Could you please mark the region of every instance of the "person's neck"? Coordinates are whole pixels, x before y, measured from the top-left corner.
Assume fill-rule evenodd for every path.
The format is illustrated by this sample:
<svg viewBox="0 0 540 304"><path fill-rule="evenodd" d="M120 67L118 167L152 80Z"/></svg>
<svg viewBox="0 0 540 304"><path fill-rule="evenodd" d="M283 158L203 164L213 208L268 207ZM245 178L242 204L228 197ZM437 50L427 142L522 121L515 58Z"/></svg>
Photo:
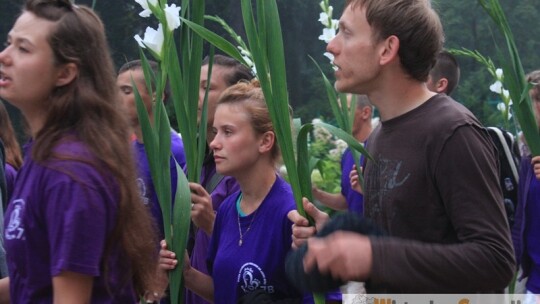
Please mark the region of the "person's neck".
<svg viewBox="0 0 540 304"><path fill-rule="evenodd" d="M388 78L381 87L368 95L369 99L376 107L380 113L381 121L386 121L402 115L420 106L436 94L428 90L426 86L421 82L402 75L402 77L397 77L392 80Z"/></svg>
<svg viewBox="0 0 540 304"><path fill-rule="evenodd" d="M137 126L133 128L133 129L137 142L141 144L144 144L142 129L140 126Z"/></svg>
<svg viewBox="0 0 540 304"><path fill-rule="evenodd" d="M242 194L242 209L244 213L249 214L257 209L269 192L277 178L275 170L272 166L264 165L260 164L253 166L249 171L239 176L234 176L240 187Z"/></svg>
<svg viewBox="0 0 540 304"><path fill-rule="evenodd" d="M363 121L360 129L354 136L358 141L362 143L365 142L371 133L372 131L371 119L370 119Z"/></svg>
<svg viewBox="0 0 540 304"><path fill-rule="evenodd" d="M26 121L27 121L30 132L32 138L35 138L38 132L43 128L46 118L46 112L41 110L32 111L26 110L27 111L23 110L24 111L21 111Z"/></svg>
<svg viewBox="0 0 540 304"><path fill-rule="evenodd" d="M144 144L143 134L141 125L139 124L141 123L137 123L137 124L133 126L133 131L136 137L137 142L143 144ZM151 125L153 125L153 116L151 115L148 116Z"/></svg>

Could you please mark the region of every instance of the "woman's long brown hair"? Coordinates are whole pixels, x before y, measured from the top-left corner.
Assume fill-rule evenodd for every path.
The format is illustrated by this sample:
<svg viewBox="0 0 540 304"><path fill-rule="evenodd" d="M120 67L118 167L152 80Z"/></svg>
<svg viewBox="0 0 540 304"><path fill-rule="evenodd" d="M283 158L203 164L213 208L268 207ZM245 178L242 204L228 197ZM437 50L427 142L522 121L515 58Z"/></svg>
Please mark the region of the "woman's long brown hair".
<svg viewBox="0 0 540 304"><path fill-rule="evenodd" d="M9 116L4 104L0 100L0 140L3 142L6 153L6 162L18 170L22 165L23 160L22 157L22 152Z"/></svg>

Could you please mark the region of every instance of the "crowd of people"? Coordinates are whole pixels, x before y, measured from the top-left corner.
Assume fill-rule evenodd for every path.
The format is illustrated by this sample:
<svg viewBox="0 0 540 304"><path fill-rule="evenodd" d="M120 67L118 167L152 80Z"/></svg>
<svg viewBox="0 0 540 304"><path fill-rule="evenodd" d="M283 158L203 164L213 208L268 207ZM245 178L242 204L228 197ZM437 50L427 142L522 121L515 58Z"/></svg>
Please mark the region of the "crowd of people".
<svg viewBox="0 0 540 304"><path fill-rule="evenodd" d="M200 183L190 183L192 206L189 248L184 252L169 252L164 237L162 213L151 174L136 108L136 94L141 98L151 122L157 95L167 101L168 91L156 93L147 83L140 60L129 61L116 72L108 50L104 24L90 8L63 0L26 0L21 13L8 34L6 47L0 54L0 98L19 109L25 118L30 139L21 150L5 108L0 102L0 223L3 228L0 241L0 303L106 303L167 302L167 271L182 266L186 303L313 303L311 293L288 281L285 259L291 251L304 247L303 272L310 273L314 270L345 282L363 282L363 293L502 293L518 271L525 284L526 303L540 302L540 226L536 218L540 213L540 157L522 149L519 187L514 226L508 225L499 178L498 151L483 125L470 111L449 96L459 83L460 69L453 55L443 50L444 36L440 19L427 0L347 0L336 35L326 48L334 57L336 91L357 95L353 136L365 145L373 160L362 157L357 166L350 149L342 155L341 193L329 193L313 187L313 196L320 204L369 219L384 233L384 237L345 231L316 236L333 218L305 198L303 204L314 225L297 211L291 187L276 170L281 154L261 87L249 68L222 54L204 60L201 68L199 109L206 95L208 108L207 123L207 145ZM178 167L185 167L184 144L178 132L171 130L171 189L174 197ZM531 103L540 126L540 71L529 73ZM333 290L326 294L326 303L341 303L341 292ZM371 122L374 106L379 111L380 123L374 127ZM185 256L184 265L178 265L177 255ZM158 63L148 62L157 73Z"/></svg>

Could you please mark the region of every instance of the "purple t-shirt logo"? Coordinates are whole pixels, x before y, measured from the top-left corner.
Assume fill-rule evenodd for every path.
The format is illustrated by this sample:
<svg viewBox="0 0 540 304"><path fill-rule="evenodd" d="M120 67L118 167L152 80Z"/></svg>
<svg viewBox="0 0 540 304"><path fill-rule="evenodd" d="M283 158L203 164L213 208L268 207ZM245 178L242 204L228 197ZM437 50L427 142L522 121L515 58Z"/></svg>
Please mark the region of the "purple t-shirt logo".
<svg viewBox="0 0 540 304"><path fill-rule="evenodd" d="M13 210L9 218L9 220L5 234L6 240L23 239L24 241L24 228L22 224L22 216L23 216L26 203L23 199L19 199L12 201L13 206Z"/></svg>
<svg viewBox="0 0 540 304"><path fill-rule="evenodd" d="M267 286L266 276L263 270L257 265L253 263L246 263L240 268L237 282L245 294L253 291L257 289L262 289L269 293L274 293L274 286Z"/></svg>
<svg viewBox="0 0 540 304"><path fill-rule="evenodd" d="M136 182L142 202L146 205L150 204L149 203L149 199L147 196L147 187L145 182L143 178L138 178L137 177Z"/></svg>

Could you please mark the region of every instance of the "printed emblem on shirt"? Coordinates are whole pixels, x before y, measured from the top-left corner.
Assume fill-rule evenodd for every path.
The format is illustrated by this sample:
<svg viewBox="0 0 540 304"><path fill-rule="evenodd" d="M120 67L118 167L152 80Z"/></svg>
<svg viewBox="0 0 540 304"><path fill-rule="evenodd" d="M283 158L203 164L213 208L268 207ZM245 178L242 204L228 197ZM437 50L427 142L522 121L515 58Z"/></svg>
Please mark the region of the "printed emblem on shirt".
<svg viewBox="0 0 540 304"><path fill-rule="evenodd" d="M139 194L143 203L147 206L149 202L149 198L147 196L147 188L145 183L143 179L141 178L137 178L136 181L137 187L139 191Z"/></svg>
<svg viewBox="0 0 540 304"><path fill-rule="evenodd" d="M22 217L24 213L25 209L25 201L22 199L17 199L12 202L13 207L10 215L8 220L9 220L5 234L5 238L8 240L20 239L24 239L24 229L22 221Z"/></svg>
<svg viewBox="0 0 540 304"><path fill-rule="evenodd" d="M238 276L237 282L240 287L244 293L248 293L253 291L257 289L262 289L269 293L274 293L274 287L267 285L267 280L265 274L259 266L253 263L245 263L240 269Z"/></svg>
<svg viewBox="0 0 540 304"><path fill-rule="evenodd" d="M399 160L393 160L380 158L375 162L373 162L373 166L365 180L366 180L366 186L365 200L369 202L369 207L367 204L368 213L371 218L375 218L383 212L383 202L387 201L386 196L392 191L402 186L407 181L411 174L402 172L402 167L403 161Z"/></svg>

